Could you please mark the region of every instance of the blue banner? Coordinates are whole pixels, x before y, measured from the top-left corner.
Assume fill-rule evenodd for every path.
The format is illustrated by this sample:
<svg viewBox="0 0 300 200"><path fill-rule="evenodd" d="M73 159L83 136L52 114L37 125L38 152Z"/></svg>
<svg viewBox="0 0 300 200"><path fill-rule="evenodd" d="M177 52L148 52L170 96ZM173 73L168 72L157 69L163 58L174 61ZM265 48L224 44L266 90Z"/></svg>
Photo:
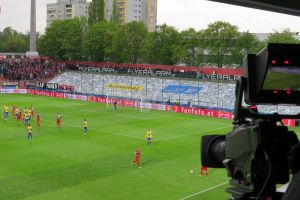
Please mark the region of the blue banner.
<svg viewBox="0 0 300 200"><path fill-rule="evenodd" d="M204 88L202 87L187 86L181 85L169 85L165 87L162 91L162 92L166 93L170 93L187 94L196 94L201 90Z"/></svg>

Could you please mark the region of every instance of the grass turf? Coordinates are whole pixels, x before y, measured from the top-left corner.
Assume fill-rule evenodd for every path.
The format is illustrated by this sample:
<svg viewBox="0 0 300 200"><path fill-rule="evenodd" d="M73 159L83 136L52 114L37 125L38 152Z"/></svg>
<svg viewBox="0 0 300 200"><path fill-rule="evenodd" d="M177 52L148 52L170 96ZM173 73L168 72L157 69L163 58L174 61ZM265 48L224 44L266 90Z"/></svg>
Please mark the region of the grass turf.
<svg viewBox="0 0 300 200"><path fill-rule="evenodd" d="M22 108L32 106L41 114L41 129L36 128L36 124L33 121L33 139L31 145L27 141L27 135L23 125L10 118L6 120L0 119L1 130L0 135L0 200L43 200L58 199L62 200L105 199L179 199L201 192L187 199L225 199L230 196L224 192L227 184L205 191L228 180L224 169L209 169L210 177L199 177L200 149L200 137L204 134L224 134L231 130L231 121L157 111L141 112L137 109L122 107L116 110L103 104L25 95L1 95L0 105L15 105ZM142 169L130 165L130 161L134 158L134 152L139 144L142 148ZM153 130L154 140L152 146L148 148L143 135L149 126ZM87 118L89 125L89 132L87 136L82 135L83 118ZM62 128L56 128L56 115L59 111L62 116ZM195 173L189 173L192 168Z"/></svg>

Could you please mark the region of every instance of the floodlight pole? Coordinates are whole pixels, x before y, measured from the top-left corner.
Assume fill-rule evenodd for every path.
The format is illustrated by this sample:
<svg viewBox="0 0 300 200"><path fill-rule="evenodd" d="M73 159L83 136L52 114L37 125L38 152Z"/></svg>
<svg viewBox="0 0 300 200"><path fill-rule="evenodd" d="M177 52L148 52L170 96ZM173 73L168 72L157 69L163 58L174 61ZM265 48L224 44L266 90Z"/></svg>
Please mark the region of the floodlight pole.
<svg viewBox="0 0 300 200"><path fill-rule="evenodd" d="M36 0L31 0L31 8L30 25L30 52L36 52Z"/></svg>

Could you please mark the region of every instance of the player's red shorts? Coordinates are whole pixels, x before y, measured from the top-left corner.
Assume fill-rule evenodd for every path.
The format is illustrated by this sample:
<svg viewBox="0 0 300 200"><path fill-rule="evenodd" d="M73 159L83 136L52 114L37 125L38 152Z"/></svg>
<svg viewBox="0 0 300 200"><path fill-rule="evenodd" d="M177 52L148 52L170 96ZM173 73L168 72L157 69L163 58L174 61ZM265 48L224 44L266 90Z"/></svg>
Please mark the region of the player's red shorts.
<svg viewBox="0 0 300 200"><path fill-rule="evenodd" d="M140 157L137 157L136 155L135 160L132 161L132 163L137 163L139 167L140 165Z"/></svg>
<svg viewBox="0 0 300 200"><path fill-rule="evenodd" d="M57 126L60 126L61 120L57 120L56 124L57 122Z"/></svg>
<svg viewBox="0 0 300 200"><path fill-rule="evenodd" d="M201 171L208 171L208 168L205 166L201 166Z"/></svg>

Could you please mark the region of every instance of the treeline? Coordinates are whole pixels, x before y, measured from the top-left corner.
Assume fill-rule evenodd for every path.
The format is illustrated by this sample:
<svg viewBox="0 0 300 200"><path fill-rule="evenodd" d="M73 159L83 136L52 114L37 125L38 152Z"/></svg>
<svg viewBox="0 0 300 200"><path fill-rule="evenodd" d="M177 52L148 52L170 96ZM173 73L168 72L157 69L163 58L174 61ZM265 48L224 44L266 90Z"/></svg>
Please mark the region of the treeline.
<svg viewBox="0 0 300 200"><path fill-rule="evenodd" d="M148 32L146 26L141 22L132 22L122 25L120 23L103 21L90 24L84 19L76 19L55 21L46 29L44 34L38 37L38 50L41 55L47 55L53 59L62 60L78 60L101 61L119 63L147 63L152 64L175 65L201 66L206 65L216 65L220 67L233 66L240 66L242 63L242 58L249 53L257 53L267 42L297 43L299 42L290 31L286 29L272 33L265 41L260 41L252 34L248 32L240 33L238 27L226 22L219 21L209 24L206 29L198 31L192 28L183 31L179 31L175 28L166 24L158 26L154 32ZM25 52L28 48L28 34L19 33L9 28L5 28L0 34L0 52Z"/></svg>
<svg viewBox="0 0 300 200"><path fill-rule="evenodd" d="M11 53L16 52L16 53L20 52L24 53L24 52L28 51L29 45L29 35L18 32L10 27L6 27L2 32L0 30L0 52L6 52Z"/></svg>

